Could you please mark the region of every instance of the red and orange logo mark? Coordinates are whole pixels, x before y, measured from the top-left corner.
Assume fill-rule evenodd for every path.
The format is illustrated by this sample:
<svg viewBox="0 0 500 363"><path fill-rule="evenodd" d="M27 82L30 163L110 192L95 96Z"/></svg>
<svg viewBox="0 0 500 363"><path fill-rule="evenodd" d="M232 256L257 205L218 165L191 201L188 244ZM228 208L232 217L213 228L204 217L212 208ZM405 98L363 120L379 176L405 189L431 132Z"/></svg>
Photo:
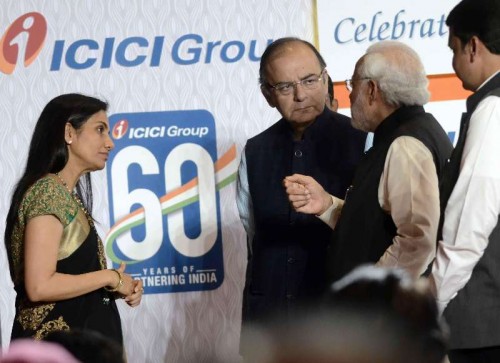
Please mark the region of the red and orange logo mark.
<svg viewBox="0 0 500 363"><path fill-rule="evenodd" d="M34 61L43 47L47 31L47 23L45 19L40 13L34 12L30 12L19 17L8 27L0 41L0 71L6 74L12 74L18 62L23 46L24 48L24 66L27 67Z"/></svg>
<svg viewBox="0 0 500 363"><path fill-rule="evenodd" d="M114 139L120 139L127 133L128 127L128 122L126 119L122 119L114 125L112 132L112 135Z"/></svg>

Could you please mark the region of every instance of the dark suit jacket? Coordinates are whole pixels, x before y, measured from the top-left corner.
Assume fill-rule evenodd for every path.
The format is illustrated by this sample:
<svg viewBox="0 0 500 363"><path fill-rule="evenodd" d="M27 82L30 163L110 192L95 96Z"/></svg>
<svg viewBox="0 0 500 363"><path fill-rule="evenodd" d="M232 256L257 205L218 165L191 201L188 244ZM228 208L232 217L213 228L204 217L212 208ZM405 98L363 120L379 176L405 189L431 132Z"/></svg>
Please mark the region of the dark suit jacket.
<svg viewBox="0 0 500 363"><path fill-rule="evenodd" d="M355 168L363 154L366 134L353 128L350 124L350 119L326 109L306 130L301 141L294 141L291 128L287 121L282 119L260 134L248 140L245 151L247 166L249 189L254 210L255 236L251 242L252 251L249 255L244 296L243 321L262 320L277 310L288 312L301 303L317 297L322 291L326 282L326 251L333 230L314 216L294 212L290 206L282 182L286 176L296 173L308 175L314 178L330 193L342 198L351 181Z"/></svg>

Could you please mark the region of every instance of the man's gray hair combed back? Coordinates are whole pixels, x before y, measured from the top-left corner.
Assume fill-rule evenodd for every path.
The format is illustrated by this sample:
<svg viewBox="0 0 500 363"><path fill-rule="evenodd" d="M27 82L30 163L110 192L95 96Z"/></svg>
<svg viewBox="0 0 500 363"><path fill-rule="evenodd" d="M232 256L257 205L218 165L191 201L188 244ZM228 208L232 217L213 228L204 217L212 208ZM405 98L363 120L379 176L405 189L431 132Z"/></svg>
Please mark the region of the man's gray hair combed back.
<svg viewBox="0 0 500 363"><path fill-rule="evenodd" d="M382 41L369 47L360 66L359 72L359 76L369 78L377 82L386 102L390 105L397 107L416 105L422 106L429 101L430 94L427 88L429 84L424 67L417 53L410 47L400 42L394 41Z"/></svg>

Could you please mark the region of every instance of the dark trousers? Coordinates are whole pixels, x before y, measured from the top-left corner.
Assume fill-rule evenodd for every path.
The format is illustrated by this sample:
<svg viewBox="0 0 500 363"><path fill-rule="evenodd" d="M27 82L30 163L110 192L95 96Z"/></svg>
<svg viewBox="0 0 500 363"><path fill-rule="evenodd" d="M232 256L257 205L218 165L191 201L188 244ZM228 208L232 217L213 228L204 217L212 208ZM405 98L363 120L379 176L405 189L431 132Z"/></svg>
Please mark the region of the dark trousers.
<svg viewBox="0 0 500 363"><path fill-rule="evenodd" d="M500 347L496 346L492 347L473 349L462 349L450 350L448 354L449 359L450 363L500 363Z"/></svg>

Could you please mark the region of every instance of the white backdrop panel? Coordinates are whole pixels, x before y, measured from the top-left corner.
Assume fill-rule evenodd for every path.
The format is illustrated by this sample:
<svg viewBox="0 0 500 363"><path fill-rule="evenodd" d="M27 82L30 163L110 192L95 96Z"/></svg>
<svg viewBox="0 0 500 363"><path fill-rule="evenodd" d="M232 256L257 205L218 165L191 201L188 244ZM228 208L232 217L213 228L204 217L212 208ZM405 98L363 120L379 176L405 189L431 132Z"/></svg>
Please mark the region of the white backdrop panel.
<svg viewBox="0 0 500 363"><path fill-rule="evenodd" d="M219 156L235 143L239 153L247 138L258 133L278 119L278 114L268 107L257 86L258 62L248 59L249 45L253 39L256 45L255 53L259 58L268 40L291 35L313 40L312 4L310 0L189 0L181 1L165 0L131 1L127 0L27 1L3 0L0 15L0 36L19 17L29 12L39 12L46 19L48 28L44 46L37 58L31 65L25 68L20 55L12 75L0 74L2 124L0 128L0 177L2 188L0 199L0 229L3 233L12 190L21 174L34 124L44 105L57 94L79 92L104 98L110 102L110 113L206 109L214 116L217 132L217 147ZM220 192L225 277L221 288L211 291L170 294L146 295L140 308L133 309L120 305L129 362L234 362L239 360L238 349L241 315L241 299L246 261L246 241L236 210L233 184ZM14 313L13 306L14 299L3 243L0 249L0 297L2 345L7 346ZM149 41L148 47L129 46L123 57L131 59L145 54L145 61L134 67L123 67L113 54L108 68L101 68L105 58L105 38L115 38L114 54L120 41L130 37L141 37ZM100 222L99 229L102 237L110 226L105 172L96 172L94 217ZM53 60L57 40L64 40L64 49L83 39L95 42L98 49L80 47L68 63L63 54L60 62ZM233 63L225 62L220 55L221 47L229 41L238 41L245 45L245 54ZM151 67L154 39L164 37L161 57L157 67ZM175 42L188 34L197 34L203 41L185 40L174 57ZM214 51L210 60L206 62L208 42L222 42ZM92 58L97 59L93 65L81 70L72 68L76 62L83 63ZM227 49L226 58L236 58L237 48ZM21 40L20 54L23 55L26 40ZM201 57L196 60L197 48ZM191 60L192 64L178 64Z"/></svg>

